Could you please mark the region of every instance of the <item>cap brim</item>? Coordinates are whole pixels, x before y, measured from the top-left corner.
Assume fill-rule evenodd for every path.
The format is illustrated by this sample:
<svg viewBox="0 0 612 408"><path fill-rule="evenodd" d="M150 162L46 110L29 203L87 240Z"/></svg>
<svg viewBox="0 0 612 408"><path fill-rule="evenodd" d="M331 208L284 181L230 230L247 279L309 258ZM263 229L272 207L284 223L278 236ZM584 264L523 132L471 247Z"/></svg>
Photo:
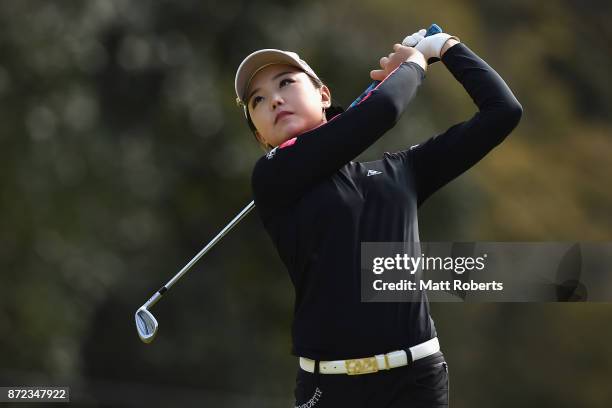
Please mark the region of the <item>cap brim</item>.
<svg viewBox="0 0 612 408"><path fill-rule="evenodd" d="M293 66L300 69L303 69L295 58L279 50L273 49L264 49L255 52L246 57L240 65L237 71L235 81L235 86L236 94L243 103L247 103L244 99L247 88L252 78L258 71L271 64L285 64Z"/></svg>

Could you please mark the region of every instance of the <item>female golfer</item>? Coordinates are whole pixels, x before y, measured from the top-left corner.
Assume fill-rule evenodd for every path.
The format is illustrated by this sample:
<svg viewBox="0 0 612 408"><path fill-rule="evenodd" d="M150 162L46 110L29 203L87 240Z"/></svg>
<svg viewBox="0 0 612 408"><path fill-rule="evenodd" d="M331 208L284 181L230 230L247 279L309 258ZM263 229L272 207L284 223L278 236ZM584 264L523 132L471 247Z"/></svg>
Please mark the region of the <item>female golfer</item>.
<svg viewBox="0 0 612 408"><path fill-rule="evenodd" d="M254 199L261 219L290 275L295 291L292 353L300 358L294 394L296 407L435 407L448 405L448 373L425 294L416 302L377 303L360 301L360 242L419 242L417 208L434 192L475 164L504 139L518 123L523 109L499 75L456 37L441 33L420 39L415 48L395 44L393 53L380 59L381 70L371 71L371 78L383 81L355 106L332 116L331 91L296 53L272 49L258 50L244 59L236 74L236 93L249 125L259 142L270 151L255 164L252 176ZM393 127L425 77L428 62L440 59L466 90L479 109L473 117L422 143L396 153L385 153L381 160L361 163L351 161Z"/></svg>

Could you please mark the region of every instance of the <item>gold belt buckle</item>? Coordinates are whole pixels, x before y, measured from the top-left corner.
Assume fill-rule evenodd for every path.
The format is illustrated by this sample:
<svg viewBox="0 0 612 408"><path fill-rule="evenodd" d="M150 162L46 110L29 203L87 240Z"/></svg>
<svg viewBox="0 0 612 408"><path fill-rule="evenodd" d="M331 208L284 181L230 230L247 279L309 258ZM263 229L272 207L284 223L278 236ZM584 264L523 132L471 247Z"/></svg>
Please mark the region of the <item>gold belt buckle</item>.
<svg viewBox="0 0 612 408"><path fill-rule="evenodd" d="M345 364L348 375L357 375L377 372L379 370L376 358L374 357L370 357L366 358L354 359L345 360Z"/></svg>

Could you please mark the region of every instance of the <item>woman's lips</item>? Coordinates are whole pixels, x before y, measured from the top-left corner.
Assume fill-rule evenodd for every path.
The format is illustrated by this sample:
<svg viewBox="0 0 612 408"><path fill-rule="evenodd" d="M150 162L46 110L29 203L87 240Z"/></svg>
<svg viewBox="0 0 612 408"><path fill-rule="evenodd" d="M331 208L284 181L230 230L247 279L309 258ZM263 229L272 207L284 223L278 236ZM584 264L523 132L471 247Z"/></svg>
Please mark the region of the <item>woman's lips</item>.
<svg viewBox="0 0 612 408"><path fill-rule="evenodd" d="M292 114L293 113L285 111L283 112L278 113L275 119L275 124L280 120L283 118Z"/></svg>

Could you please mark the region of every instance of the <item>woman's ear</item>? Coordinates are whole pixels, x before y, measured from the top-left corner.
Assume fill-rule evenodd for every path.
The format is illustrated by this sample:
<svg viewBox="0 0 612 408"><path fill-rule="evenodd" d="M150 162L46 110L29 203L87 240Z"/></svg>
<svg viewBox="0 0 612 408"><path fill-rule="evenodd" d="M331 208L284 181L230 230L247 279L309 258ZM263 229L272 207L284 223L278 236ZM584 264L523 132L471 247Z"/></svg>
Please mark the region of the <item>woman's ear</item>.
<svg viewBox="0 0 612 408"><path fill-rule="evenodd" d="M326 85L322 85L320 89L322 105L323 108L329 108L331 105L331 93L329 89Z"/></svg>

